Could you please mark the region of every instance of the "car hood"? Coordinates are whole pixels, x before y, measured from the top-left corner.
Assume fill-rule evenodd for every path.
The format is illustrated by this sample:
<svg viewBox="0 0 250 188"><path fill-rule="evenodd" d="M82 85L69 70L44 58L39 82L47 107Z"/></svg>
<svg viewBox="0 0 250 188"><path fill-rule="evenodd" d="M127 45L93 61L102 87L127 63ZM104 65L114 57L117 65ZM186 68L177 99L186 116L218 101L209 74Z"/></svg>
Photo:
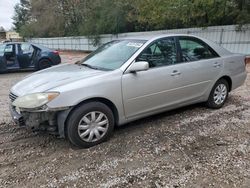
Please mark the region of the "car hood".
<svg viewBox="0 0 250 188"><path fill-rule="evenodd" d="M87 67L84 67L80 65L72 64L65 64L63 65L55 66L51 68L34 73L26 77L21 81L12 87L11 92L18 96L21 96L32 93L45 92L49 90L53 90L53 88L77 81L83 79L103 74L107 71L103 71L91 69Z"/></svg>

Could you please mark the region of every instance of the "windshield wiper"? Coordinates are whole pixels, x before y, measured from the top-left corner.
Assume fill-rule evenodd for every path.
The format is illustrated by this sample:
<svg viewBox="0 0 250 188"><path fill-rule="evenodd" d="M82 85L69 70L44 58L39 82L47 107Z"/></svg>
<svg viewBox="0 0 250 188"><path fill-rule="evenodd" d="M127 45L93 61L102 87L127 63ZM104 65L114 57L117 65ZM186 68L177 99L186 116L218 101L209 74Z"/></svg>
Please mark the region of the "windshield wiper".
<svg viewBox="0 0 250 188"><path fill-rule="evenodd" d="M98 67L87 64L83 63L81 65L95 70L104 70L105 71L109 70L109 69Z"/></svg>
<svg viewBox="0 0 250 188"><path fill-rule="evenodd" d="M99 68L92 66L88 64L80 64L83 66L93 69L98 70Z"/></svg>

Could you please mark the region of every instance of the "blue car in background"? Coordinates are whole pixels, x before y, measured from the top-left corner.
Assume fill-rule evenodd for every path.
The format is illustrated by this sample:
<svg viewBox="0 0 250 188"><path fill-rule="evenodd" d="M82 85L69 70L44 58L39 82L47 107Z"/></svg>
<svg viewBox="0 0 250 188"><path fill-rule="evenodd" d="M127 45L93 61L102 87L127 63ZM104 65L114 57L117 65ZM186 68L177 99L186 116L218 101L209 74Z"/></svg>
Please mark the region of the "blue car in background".
<svg viewBox="0 0 250 188"><path fill-rule="evenodd" d="M48 48L38 45L32 43L20 42L10 42L8 43L0 44L0 72L4 72L14 70L41 70L61 63L61 59L58 51L52 50Z"/></svg>

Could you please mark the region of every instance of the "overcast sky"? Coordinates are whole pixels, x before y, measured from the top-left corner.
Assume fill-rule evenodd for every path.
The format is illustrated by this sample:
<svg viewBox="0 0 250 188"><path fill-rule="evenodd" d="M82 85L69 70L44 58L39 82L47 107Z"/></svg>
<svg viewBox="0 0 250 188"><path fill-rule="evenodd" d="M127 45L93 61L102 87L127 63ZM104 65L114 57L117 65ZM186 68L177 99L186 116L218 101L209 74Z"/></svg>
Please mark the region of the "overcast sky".
<svg viewBox="0 0 250 188"><path fill-rule="evenodd" d="M15 4L19 2L19 0L0 0L0 26L2 26L6 29L4 30L8 30L13 26L12 24L12 20L13 22L12 18L14 14L14 8Z"/></svg>

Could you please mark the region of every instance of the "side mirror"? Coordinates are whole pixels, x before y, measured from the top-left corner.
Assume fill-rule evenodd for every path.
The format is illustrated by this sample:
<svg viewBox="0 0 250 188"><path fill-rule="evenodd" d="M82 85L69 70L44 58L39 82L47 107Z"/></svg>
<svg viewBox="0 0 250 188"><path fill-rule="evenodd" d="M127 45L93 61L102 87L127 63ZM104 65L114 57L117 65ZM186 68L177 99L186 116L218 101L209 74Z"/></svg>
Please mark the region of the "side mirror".
<svg viewBox="0 0 250 188"><path fill-rule="evenodd" d="M149 69L149 63L145 61L141 61L137 62L134 62L129 69L129 72L133 73L141 71L145 71Z"/></svg>

